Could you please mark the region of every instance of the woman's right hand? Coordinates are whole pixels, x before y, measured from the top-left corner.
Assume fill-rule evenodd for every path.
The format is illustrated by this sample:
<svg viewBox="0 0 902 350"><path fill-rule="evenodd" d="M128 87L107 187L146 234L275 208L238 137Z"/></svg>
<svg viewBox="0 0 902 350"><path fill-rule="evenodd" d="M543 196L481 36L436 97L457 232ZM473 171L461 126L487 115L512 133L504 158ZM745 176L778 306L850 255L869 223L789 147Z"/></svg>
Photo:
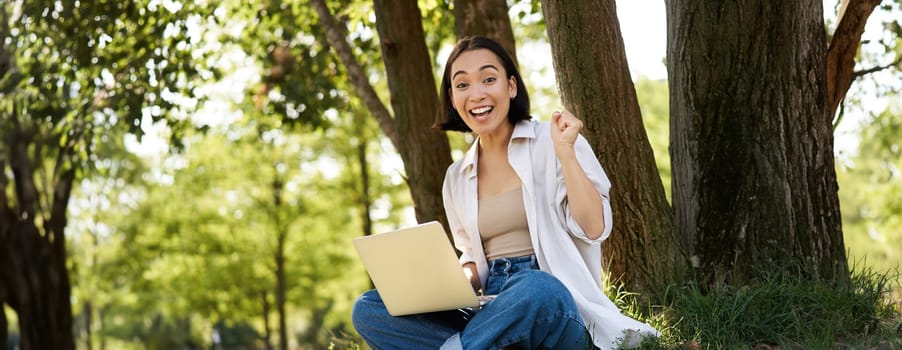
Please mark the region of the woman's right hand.
<svg viewBox="0 0 902 350"><path fill-rule="evenodd" d="M467 276L473 288L477 293L477 295L481 295L481 284L475 262L468 262L463 265L463 269L465 276Z"/></svg>

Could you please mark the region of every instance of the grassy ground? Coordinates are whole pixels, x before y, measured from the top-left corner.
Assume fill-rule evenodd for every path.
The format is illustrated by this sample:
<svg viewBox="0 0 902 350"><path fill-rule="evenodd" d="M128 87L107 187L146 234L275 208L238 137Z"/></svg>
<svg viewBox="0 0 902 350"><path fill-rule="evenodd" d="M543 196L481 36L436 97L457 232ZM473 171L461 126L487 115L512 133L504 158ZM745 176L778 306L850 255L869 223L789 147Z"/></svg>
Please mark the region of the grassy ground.
<svg viewBox="0 0 902 350"><path fill-rule="evenodd" d="M626 314L649 323L662 332L661 338L645 340L639 349L751 349L760 350L783 349L853 349L902 350L902 289L899 273L877 273L867 269L853 270L851 287L837 287L831 282L803 280L788 276L768 276L755 285L742 287L720 286L706 292L692 283L669 288L658 305L640 305L636 294L614 289L606 291ZM366 348L358 338L346 334L336 338L331 349L355 349Z"/></svg>
<svg viewBox="0 0 902 350"><path fill-rule="evenodd" d="M864 269L853 272L852 283L850 287L838 287L829 282L804 280L787 276L768 276L753 286L739 287L721 286L704 293L694 284L671 288L666 294L663 307L653 307L649 322L662 332L662 338L645 342L641 348L648 349L902 349L902 291L898 274L878 273ZM626 311L636 316L642 308L635 304L635 298L620 298Z"/></svg>

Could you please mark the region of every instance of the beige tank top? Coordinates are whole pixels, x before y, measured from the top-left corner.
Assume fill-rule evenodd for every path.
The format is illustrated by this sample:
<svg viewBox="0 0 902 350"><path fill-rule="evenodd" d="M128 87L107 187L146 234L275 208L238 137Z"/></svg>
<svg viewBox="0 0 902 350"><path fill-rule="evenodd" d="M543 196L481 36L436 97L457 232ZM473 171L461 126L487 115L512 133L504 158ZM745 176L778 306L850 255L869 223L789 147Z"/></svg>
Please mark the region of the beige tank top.
<svg viewBox="0 0 902 350"><path fill-rule="evenodd" d="M523 200L522 187L517 189L479 200L478 217L478 224L487 260L505 257L514 257L534 254L534 250L531 242Z"/></svg>

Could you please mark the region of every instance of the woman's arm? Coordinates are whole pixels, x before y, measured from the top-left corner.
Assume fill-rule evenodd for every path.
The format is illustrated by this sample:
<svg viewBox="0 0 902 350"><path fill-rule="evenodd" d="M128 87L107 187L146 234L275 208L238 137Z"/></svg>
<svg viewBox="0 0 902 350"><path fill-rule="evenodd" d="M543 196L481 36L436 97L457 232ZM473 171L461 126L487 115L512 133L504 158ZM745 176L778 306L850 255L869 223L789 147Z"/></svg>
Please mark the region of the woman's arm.
<svg viewBox="0 0 902 350"><path fill-rule="evenodd" d="M445 179L443 183L443 203L455 246L461 253L460 260L464 273L470 281L473 288L478 293L481 288L481 282L476 264L472 255L470 242L464 229L462 220L458 213L452 197L451 178L455 171L453 166L446 171Z"/></svg>
<svg viewBox="0 0 902 350"><path fill-rule="evenodd" d="M561 164L564 180L567 190L567 197L571 214L590 240L598 239L605 230L603 201L600 194L588 177L578 161L574 147L576 140L583 125L581 121L565 109L563 112L556 112L552 114L551 130L555 153Z"/></svg>
<svg viewBox="0 0 902 350"><path fill-rule="evenodd" d="M481 283L480 279L475 262L468 262L463 265L464 274L468 277L473 289L478 293L476 294L481 294Z"/></svg>

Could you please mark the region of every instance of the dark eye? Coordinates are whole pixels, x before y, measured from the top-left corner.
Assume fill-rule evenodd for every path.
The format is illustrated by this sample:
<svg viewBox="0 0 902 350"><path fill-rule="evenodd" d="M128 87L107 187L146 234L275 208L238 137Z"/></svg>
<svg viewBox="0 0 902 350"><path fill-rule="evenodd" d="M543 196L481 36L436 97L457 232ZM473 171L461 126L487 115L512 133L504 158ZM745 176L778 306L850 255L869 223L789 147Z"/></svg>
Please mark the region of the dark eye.
<svg viewBox="0 0 902 350"><path fill-rule="evenodd" d="M485 83L492 83L496 81L497 79L494 77L489 77L484 80Z"/></svg>
<svg viewBox="0 0 902 350"><path fill-rule="evenodd" d="M463 83L463 82L455 85L455 88L460 89L466 88L468 85L467 83Z"/></svg>

